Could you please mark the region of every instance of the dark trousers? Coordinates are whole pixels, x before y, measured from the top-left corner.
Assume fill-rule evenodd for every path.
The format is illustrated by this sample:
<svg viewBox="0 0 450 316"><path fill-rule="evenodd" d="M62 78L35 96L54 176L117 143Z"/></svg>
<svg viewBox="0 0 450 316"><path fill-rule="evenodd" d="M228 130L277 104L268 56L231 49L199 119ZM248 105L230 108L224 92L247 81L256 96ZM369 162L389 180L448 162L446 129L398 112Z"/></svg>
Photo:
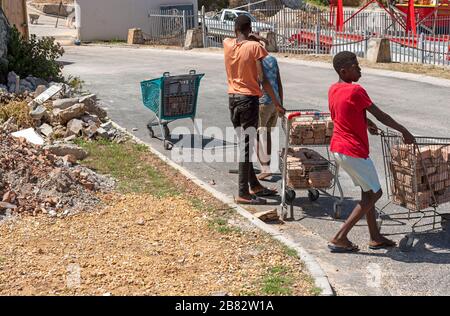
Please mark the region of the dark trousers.
<svg viewBox="0 0 450 316"><path fill-rule="evenodd" d="M249 184L252 189L253 188L260 185L255 173L250 157L251 149L251 140L256 141L256 131L258 127L259 115L259 99L257 96L229 95L229 105L231 120L235 129L241 129L238 132L241 144L240 149L239 172L239 197L249 196Z"/></svg>

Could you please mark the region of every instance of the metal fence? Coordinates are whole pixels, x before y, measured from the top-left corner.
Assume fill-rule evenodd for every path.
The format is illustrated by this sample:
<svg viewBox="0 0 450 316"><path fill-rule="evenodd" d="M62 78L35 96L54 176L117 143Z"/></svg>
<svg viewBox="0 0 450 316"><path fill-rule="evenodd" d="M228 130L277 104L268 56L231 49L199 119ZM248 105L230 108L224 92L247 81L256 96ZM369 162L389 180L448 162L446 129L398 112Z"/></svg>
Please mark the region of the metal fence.
<svg viewBox="0 0 450 316"><path fill-rule="evenodd" d="M197 17L193 12L185 11L179 11L175 9L169 10L148 11L149 23L149 27L148 32L144 31L144 39L147 44L154 45L164 45L183 46L184 44L187 30L191 29L197 26Z"/></svg>
<svg viewBox="0 0 450 316"><path fill-rule="evenodd" d="M281 53L300 54L335 54L344 50L352 51L361 57L366 57L370 37L384 37L390 40L392 60L396 62L412 62L447 66L450 65L449 49L450 43L450 17L437 20L431 20L420 29L418 35L405 32L399 16L392 15L385 11L362 11L355 15L355 11L344 11L344 31L337 33L332 16L328 13L315 9L301 9L295 10L284 7L269 7L265 6L250 10L251 15L256 18L252 23L253 31L260 32L268 31L275 34L277 48ZM222 21L213 15L201 13L197 16L183 12L158 11L149 13L150 28L149 33L144 35L148 43L155 44L183 46L187 29L198 27L197 20L203 30L203 47L222 47L223 38L234 37L234 20ZM442 31L447 32L448 24L448 35L436 34L432 36L430 30L438 33Z"/></svg>

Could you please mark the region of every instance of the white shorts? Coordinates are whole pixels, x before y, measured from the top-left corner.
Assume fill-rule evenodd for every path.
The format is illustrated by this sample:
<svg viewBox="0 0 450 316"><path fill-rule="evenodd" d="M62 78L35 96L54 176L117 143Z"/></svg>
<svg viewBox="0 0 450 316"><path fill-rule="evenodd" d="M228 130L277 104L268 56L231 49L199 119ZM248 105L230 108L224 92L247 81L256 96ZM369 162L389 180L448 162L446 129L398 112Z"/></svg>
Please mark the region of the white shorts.
<svg viewBox="0 0 450 316"><path fill-rule="evenodd" d="M340 168L341 168L347 172L351 178L355 186L360 186L365 193L371 190L375 193L381 190L381 185L379 180L378 175L373 162L370 158L365 159L361 158L356 158L348 156L338 153L333 153L334 157Z"/></svg>

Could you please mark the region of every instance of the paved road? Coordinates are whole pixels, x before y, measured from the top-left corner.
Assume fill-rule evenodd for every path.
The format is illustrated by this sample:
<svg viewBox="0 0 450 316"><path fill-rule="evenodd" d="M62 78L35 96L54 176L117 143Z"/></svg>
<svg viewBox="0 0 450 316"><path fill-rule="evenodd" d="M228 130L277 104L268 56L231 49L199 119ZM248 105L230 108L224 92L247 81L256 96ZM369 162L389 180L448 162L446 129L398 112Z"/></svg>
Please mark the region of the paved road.
<svg viewBox="0 0 450 316"><path fill-rule="evenodd" d="M202 119L202 132L214 138L203 141L208 149L202 150L199 144L190 145L183 142L184 151L193 146L195 154L207 153L206 158L217 154L229 159L233 154L220 152L222 147L232 151L234 140L226 137L225 129L230 126L227 104L223 59L220 54L180 51L91 46L87 47L67 47L63 61L67 63L65 72L82 77L86 81L85 87L98 94L112 119L128 129L139 128L134 134L168 155L173 155L179 151L165 152L159 141L150 138L145 126L152 116L150 111L142 106L139 84L141 80L159 77L166 71L176 74L185 73L191 69L206 74L202 82L199 99L198 118ZM343 255L330 254L326 248L327 241L335 232L341 223L329 217L332 200L324 197L313 203L307 201L305 192L299 192L298 206L295 210L295 220L278 227L302 243L319 261L328 275L337 293L344 295L358 294L369 295L378 294L385 295L450 294L450 240L448 232L438 231L417 236L412 253L404 253L397 249L386 251L371 251L365 246L368 237L365 222L361 222L351 234L351 239L361 245L362 250L359 254ZM450 136L448 99L450 101L450 88L378 75L366 75L361 81L377 104L402 122L418 135ZM327 105L327 87L337 79L334 72L330 69L302 65L295 61L280 58L280 66L285 88L286 104L289 109L311 107L326 111ZM235 163L201 162L182 163L202 180L215 182L216 188L230 196L234 194L237 186L237 177L228 173L229 169L235 167ZM340 178L346 195L345 208L347 214L354 205L359 193L353 186L346 175L342 174ZM408 232L408 225L402 225L387 217L383 226L385 231L398 241ZM373 158L384 182L380 139L371 137ZM171 130L178 135L176 127L193 125L187 120L173 123ZM398 208L387 207L388 214L402 211ZM444 205L442 210L450 213L450 207ZM213 127L218 127L218 132L211 131Z"/></svg>

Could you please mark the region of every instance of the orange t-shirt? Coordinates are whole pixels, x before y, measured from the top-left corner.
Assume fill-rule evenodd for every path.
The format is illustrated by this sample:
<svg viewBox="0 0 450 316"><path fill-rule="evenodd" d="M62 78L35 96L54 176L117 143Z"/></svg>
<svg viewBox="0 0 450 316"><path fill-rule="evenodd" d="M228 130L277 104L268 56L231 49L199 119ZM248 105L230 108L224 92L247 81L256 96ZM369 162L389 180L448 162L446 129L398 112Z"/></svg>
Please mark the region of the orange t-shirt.
<svg viewBox="0 0 450 316"><path fill-rule="evenodd" d="M227 38L223 41L224 47L225 64L228 81L228 93L261 97L263 94L257 79L258 77L256 61L262 59L268 55L268 52L257 41L244 41L237 43L235 39Z"/></svg>

